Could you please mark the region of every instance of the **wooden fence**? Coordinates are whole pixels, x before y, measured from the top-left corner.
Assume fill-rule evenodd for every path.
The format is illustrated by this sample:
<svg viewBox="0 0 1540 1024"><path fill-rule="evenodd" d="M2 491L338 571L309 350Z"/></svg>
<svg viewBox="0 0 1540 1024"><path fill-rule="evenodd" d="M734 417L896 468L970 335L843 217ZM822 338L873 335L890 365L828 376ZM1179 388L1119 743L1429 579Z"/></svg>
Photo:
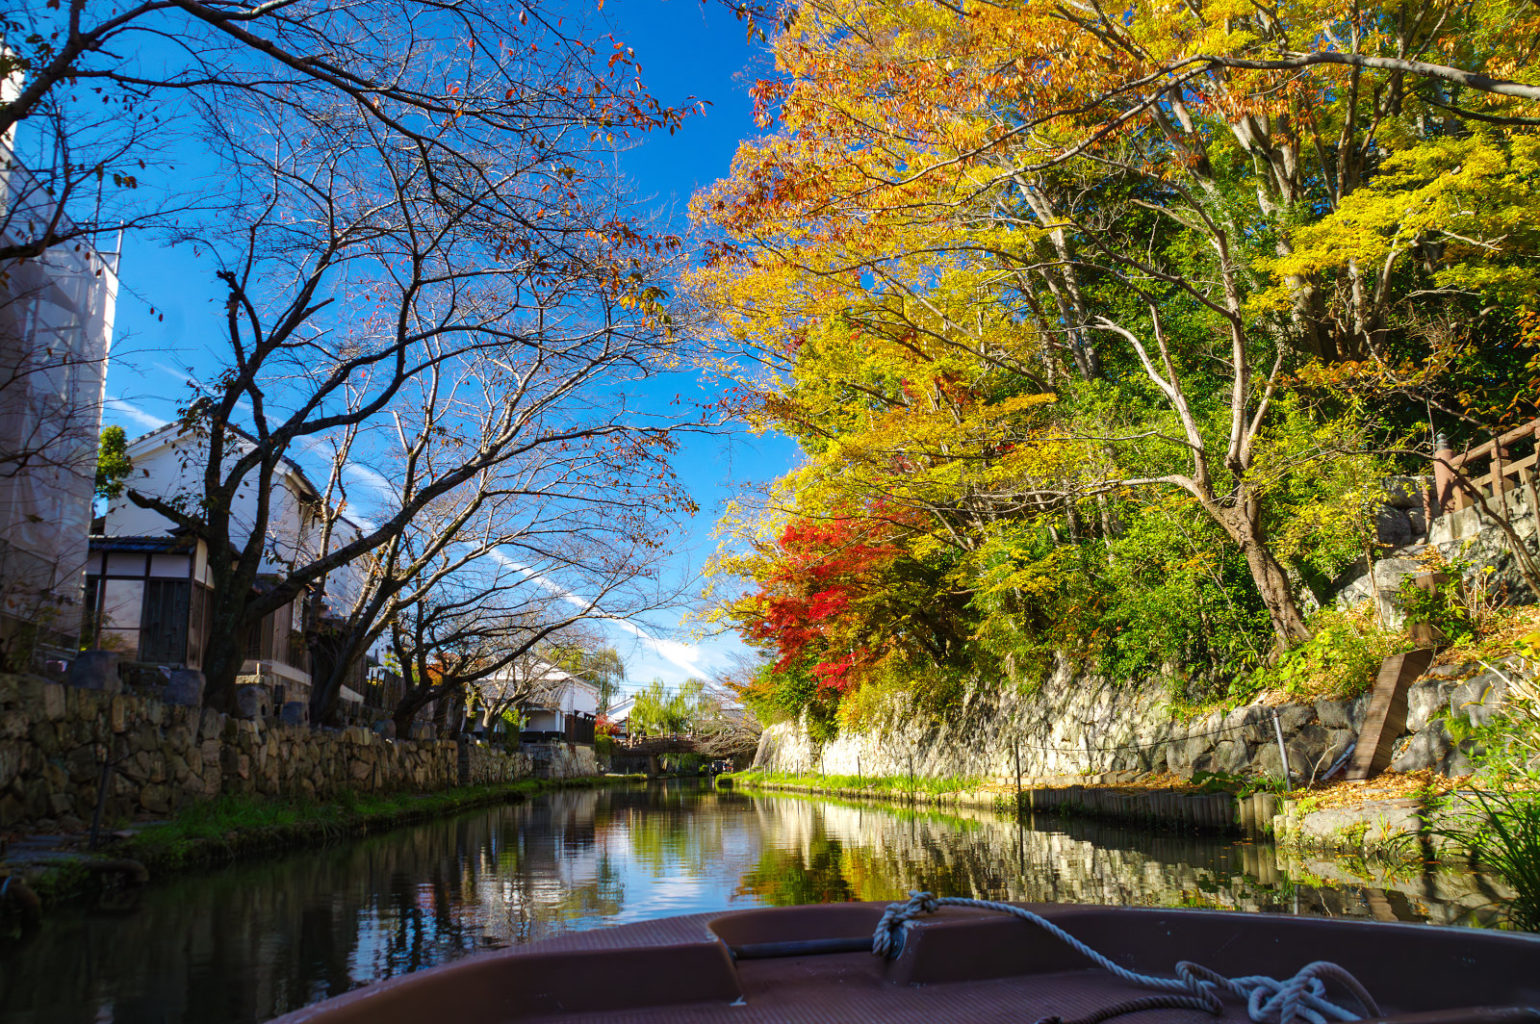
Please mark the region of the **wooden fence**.
<svg viewBox="0 0 1540 1024"><path fill-rule="evenodd" d="M1508 493L1516 492L1526 496L1532 509L1540 509L1540 497L1537 493L1537 475L1540 469L1540 420L1536 419L1508 431L1491 441L1457 454L1445 449L1439 451L1435 465L1436 486L1441 505L1455 512L1478 504L1473 490L1503 508ZM1516 449L1529 448L1528 455L1514 454ZM1468 483L1469 488L1456 483L1456 476Z"/></svg>

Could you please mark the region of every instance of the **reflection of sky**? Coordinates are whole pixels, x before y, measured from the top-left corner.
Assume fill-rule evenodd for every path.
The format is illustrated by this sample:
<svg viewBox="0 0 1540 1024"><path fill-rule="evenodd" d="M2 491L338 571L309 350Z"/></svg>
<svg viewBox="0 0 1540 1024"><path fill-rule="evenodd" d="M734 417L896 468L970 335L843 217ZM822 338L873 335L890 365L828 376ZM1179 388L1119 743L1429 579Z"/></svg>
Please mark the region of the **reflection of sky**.
<svg viewBox="0 0 1540 1024"><path fill-rule="evenodd" d="M563 793L405 828L356 842L189 876L149 888L131 913L104 915L63 907L51 914L46 928L19 946L0 945L0 1024L185 1024L215 1020L252 1024L371 981L423 969L485 948L532 941L561 933L680 914L820 899L893 899L911 888L992 899L1222 908L1364 917L1384 915L1454 924L1491 921L1478 888L1491 880L1440 876L1443 905L1419 898L1418 881L1346 879L1335 886L1291 882L1271 846L1086 823L1046 823L1040 828L984 813L937 814L796 798L724 795L693 787L651 787ZM1320 860L1308 866L1317 876L1334 868Z"/></svg>

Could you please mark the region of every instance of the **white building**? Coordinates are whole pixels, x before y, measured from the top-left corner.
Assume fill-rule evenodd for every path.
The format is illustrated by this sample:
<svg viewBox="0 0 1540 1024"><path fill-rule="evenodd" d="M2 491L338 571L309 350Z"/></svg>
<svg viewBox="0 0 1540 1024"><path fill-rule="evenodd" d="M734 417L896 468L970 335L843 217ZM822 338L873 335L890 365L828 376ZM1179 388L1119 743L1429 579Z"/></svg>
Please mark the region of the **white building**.
<svg viewBox="0 0 1540 1024"><path fill-rule="evenodd" d="M523 718L522 735L529 740L565 740L569 742L592 743L599 694L597 686L579 677L574 676L535 655L517 659L501 670L475 684L482 694L482 708L498 709L511 703L518 707Z"/></svg>
<svg viewBox="0 0 1540 1024"><path fill-rule="evenodd" d="M203 542L182 536L170 519L132 503L126 495L110 503L100 534L92 538L86 600L93 627L88 643L116 650L124 661L201 668L201 652L207 642L208 560L214 556ZM328 575L323 603L318 608L308 592L266 616L246 639L247 657L241 674L256 676L288 700L308 700L312 670L304 634L312 617L345 618L362 586L361 570L349 564ZM285 576L293 568L321 555L323 525L321 494L296 464L284 459L275 474L258 582ZM127 448L134 469L125 488L166 499L200 494L203 459L198 448L204 442L169 424L134 440ZM255 480L250 478L239 487L232 509L232 544L245 546L256 523ZM330 551L362 536L360 526L340 516L333 522Z"/></svg>
<svg viewBox="0 0 1540 1024"><path fill-rule="evenodd" d="M81 624L82 575L86 560L105 378L118 286L118 254L98 252L88 241L74 239L37 256L0 262L0 641L9 642L19 629L37 628L38 651L72 652ZM0 245L17 245L33 239L38 226L58 217L53 234L68 237L78 231L59 211L47 190L16 160L9 136L0 136Z"/></svg>

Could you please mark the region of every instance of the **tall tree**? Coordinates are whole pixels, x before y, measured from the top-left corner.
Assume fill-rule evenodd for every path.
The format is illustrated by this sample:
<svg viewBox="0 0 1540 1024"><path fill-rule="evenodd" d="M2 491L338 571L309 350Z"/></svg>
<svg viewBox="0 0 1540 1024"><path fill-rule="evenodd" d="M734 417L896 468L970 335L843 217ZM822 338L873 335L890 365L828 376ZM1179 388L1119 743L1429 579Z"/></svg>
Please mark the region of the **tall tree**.
<svg viewBox="0 0 1540 1024"><path fill-rule="evenodd" d="M356 32L370 5L223 6L204 24L244 40L251 21L275 15L285 30L317 48L275 86L262 75L271 50L249 40L255 86L216 79L217 94L201 72L186 73L189 92L227 103L200 130L246 192L245 216L203 233L224 266L226 370L199 385L180 416L193 464L191 486L170 492L130 486L128 498L209 542L212 558L211 638L204 660L210 705L229 707L248 629L265 615L303 597L334 571L399 539L417 516L473 491L552 508L546 528L590 494L609 493L613 522L621 531L655 513L635 496L667 489L668 424L631 411L617 390L644 378L676 343L661 307L661 281L675 245L630 221L604 167L612 135L677 125L682 112L660 108L634 83L623 49L606 56L565 36L539 9L521 7L522 17L475 5L383 4L369 33ZM275 552L272 540L288 513L325 522L328 512L281 508L285 461L329 447L355 466L402 472L371 517L355 516L356 532Z"/></svg>
<svg viewBox="0 0 1540 1024"><path fill-rule="evenodd" d="M914 378L862 353L947 347L958 366L919 379L975 403L1051 395L1054 413L980 451L964 443L960 409L950 436L932 434L924 456L951 473L970 506L988 492L1015 493L1013 517L1037 494L1067 499L1174 488L1185 491L1243 555L1281 646L1301 640L1307 627L1270 533L1279 486L1327 449L1288 449L1275 414L1278 388L1308 361L1371 361L1391 371L1453 324L1461 346L1504 329L1487 304L1528 286L1533 238L1480 223L1471 237L1454 238L1432 195L1404 238L1394 204L1355 200L1401 149L1406 161L1450 167L1448 137L1477 138L1471 123L1496 118L1521 136L1531 87L1495 79L1522 78L1537 22L1529 9L1510 4L1385 6L1363 19L1346 10L1223 11L1138 4L1114 12L1047 3L952 5L834 0L802 5L773 43L778 74L756 87L765 120L780 130L740 148L732 176L697 205L718 234L713 262L696 275L697 293L719 313L723 339L767 369L750 383L753 414L798 436L819 461L847 461L853 442L883 452L895 468L914 456L904 426L923 424ZM1479 186L1494 194L1520 187L1505 155ZM1362 231L1368 217L1383 241L1333 246L1331 232ZM1038 451L1037 463L1012 472L997 455L1003 446ZM1321 57L1287 50L1299 38L1319 43ZM1074 500L1059 501L1069 532L1077 532ZM841 365L821 357L835 344L854 356ZM878 493L904 493L892 472ZM1312 220L1323 220L1319 242L1306 237ZM1100 506L1103 533L1118 529Z"/></svg>

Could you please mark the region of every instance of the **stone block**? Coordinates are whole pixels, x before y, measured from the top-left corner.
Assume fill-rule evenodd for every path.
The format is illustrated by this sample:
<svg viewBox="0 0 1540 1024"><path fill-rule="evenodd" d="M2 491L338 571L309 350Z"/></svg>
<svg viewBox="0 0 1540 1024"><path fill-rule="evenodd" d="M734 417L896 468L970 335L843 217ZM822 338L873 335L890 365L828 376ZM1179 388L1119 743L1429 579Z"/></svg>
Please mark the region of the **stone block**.
<svg viewBox="0 0 1540 1024"><path fill-rule="evenodd" d="M123 696L119 695L113 697L109 705L108 724L112 732L119 734L126 732L128 719L128 700Z"/></svg>
<svg viewBox="0 0 1540 1024"><path fill-rule="evenodd" d="M1400 548L1411 542L1415 535L1413 524L1407 511L1389 506L1380 507L1376 517L1376 537L1380 544L1392 549Z"/></svg>
<svg viewBox="0 0 1540 1024"><path fill-rule="evenodd" d="M90 650L79 653L71 663L66 677L68 685L80 689L115 694L121 692L122 686L118 671L118 653L109 651Z"/></svg>
<svg viewBox="0 0 1540 1024"><path fill-rule="evenodd" d="M1469 719L1473 724L1484 725L1500 710L1507 693L1508 685L1501 677L1494 673L1487 672L1451 687L1449 693L1451 713Z"/></svg>
<svg viewBox="0 0 1540 1024"><path fill-rule="evenodd" d="M57 721L65 717L66 711L66 697L64 685L56 683L45 683L42 688L42 704L44 716L51 721Z"/></svg>
<svg viewBox="0 0 1540 1024"><path fill-rule="evenodd" d="M1278 724L1286 738L1316 720L1316 712L1313 704L1285 704L1269 710L1277 715ZM1276 743L1276 734L1270 714L1266 722L1266 733L1263 739L1271 739Z"/></svg>
<svg viewBox="0 0 1540 1024"><path fill-rule="evenodd" d="M141 789L139 803L146 811L156 814L168 814L172 806L170 789L164 785L152 784L146 786Z"/></svg>
<svg viewBox="0 0 1540 1024"><path fill-rule="evenodd" d="M1430 485L1429 478L1417 476L1394 476L1384 479L1385 504L1389 507L1408 511L1415 510L1419 511L1423 508L1424 492Z"/></svg>
<svg viewBox="0 0 1540 1024"><path fill-rule="evenodd" d="M1247 746L1244 742L1236 740L1223 740L1216 746L1212 759L1212 771L1230 774L1240 773L1249 763L1249 755Z"/></svg>
<svg viewBox="0 0 1540 1024"><path fill-rule="evenodd" d="M197 707L202 704L205 685L205 680L202 672L192 669L180 668L172 671L166 685L162 688L161 701L167 704L188 707Z"/></svg>
<svg viewBox="0 0 1540 1024"><path fill-rule="evenodd" d="M278 716L280 723L287 726L304 726L309 724L309 706L307 702L301 701L288 701L283 704Z"/></svg>
<svg viewBox="0 0 1540 1024"><path fill-rule="evenodd" d="M240 719L259 721L265 721L272 716L273 711L271 694L266 688L258 685L240 685L235 688L235 715Z"/></svg>
<svg viewBox="0 0 1540 1024"><path fill-rule="evenodd" d="M1407 712L1405 728L1413 732L1421 731L1431 721L1449 713L1449 692L1454 686L1446 680L1423 678L1409 687L1407 693Z"/></svg>
<svg viewBox="0 0 1540 1024"><path fill-rule="evenodd" d="M93 782L98 779L100 772L100 763L94 745L77 747L66 756L64 763L70 777L79 782Z"/></svg>
<svg viewBox="0 0 1540 1024"><path fill-rule="evenodd" d="M1322 699L1315 702L1316 716L1321 725L1329 729L1356 729L1352 714L1353 702L1345 700L1338 701Z"/></svg>
<svg viewBox="0 0 1540 1024"><path fill-rule="evenodd" d="M1396 755L1389 766L1391 771L1406 772L1438 768L1453 749L1451 738L1441 722L1436 722L1412 736L1409 742Z"/></svg>

